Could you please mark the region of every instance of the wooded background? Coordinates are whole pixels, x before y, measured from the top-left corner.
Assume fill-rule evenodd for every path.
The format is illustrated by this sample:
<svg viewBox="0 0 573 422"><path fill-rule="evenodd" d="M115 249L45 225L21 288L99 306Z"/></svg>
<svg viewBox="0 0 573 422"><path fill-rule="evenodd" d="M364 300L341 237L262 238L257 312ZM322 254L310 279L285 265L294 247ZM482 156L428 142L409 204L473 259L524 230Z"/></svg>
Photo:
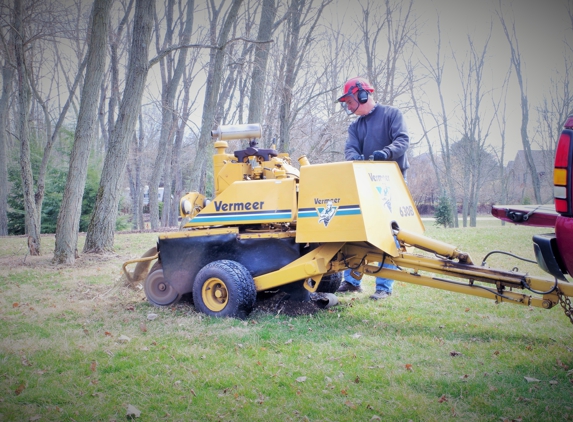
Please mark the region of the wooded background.
<svg viewBox="0 0 573 422"><path fill-rule="evenodd" d="M379 0L164 0L6 0L0 5L2 86L0 116L0 235L27 234L30 254L41 254L41 233L57 233L53 261L72 264L76 258L78 231L87 231L83 253L113 251L114 231L127 228L142 229L148 217L151 229L177 226L179 197L190 190L212 195L211 157L213 153L210 131L220 124L261 123L264 132L259 146L287 152L295 159L304 154L313 163L342 161L347 128L353 117L346 115L335 101L348 77L363 76L371 82L377 102L399 107L422 135L411 138L409 186L420 212L432 213L440 200L450 205L451 223L475 226L477 215L493 203L546 203L552 200L552 174L554 151L563 122L573 110L573 93L570 83L573 61L573 0L550 3L567 18L566 34L549 47L563 52L542 83L549 87L537 101L530 102L528 87L541 82L529 80L521 35L532 28L519 28L510 1L491 1L491 16L479 33L455 34L465 40L465 49L453 48L452 39L445 39L438 9L430 17L419 1ZM505 69L492 68L493 46L505 45ZM509 116L519 119L519 139L507 139ZM509 142L521 143L517 157L507 157ZM445 86L454 79L459 89L454 93ZM433 49L426 49L430 32Z"/></svg>

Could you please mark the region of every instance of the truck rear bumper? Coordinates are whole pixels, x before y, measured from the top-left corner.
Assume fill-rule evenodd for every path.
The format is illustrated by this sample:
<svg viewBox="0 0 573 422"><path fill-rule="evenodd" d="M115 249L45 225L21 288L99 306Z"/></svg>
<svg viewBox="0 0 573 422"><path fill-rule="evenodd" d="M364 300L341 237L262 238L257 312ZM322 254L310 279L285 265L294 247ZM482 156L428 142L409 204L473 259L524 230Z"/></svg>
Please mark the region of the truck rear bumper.
<svg viewBox="0 0 573 422"><path fill-rule="evenodd" d="M535 256L539 267L560 280L567 281L564 275L567 272L560 255L555 234L551 233L552 234L542 234L533 236L534 249Z"/></svg>

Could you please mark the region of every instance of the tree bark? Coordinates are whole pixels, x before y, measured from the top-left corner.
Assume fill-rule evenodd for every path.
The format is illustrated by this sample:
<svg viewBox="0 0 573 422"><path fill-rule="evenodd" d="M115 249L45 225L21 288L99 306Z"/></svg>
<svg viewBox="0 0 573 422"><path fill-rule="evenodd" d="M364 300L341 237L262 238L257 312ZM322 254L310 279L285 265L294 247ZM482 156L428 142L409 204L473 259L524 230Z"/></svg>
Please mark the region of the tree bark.
<svg viewBox="0 0 573 422"><path fill-rule="evenodd" d="M206 162L210 159L209 149L211 138L211 131L216 123L215 118L216 109L223 73L222 69L224 61L225 47L231 29L238 16L238 12L243 0L233 0L229 11L220 31L217 44L219 47L211 57L206 85L205 99L203 109L201 129L196 156L193 164L191 178L191 190L196 191L205 192L205 186L204 182L206 175L206 169L211 166Z"/></svg>
<svg viewBox="0 0 573 422"><path fill-rule="evenodd" d="M251 82L248 123L261 123L266 78L266 70L268 61L270 45L266 44L257 44L255 47L255 54ZM277 9L275 0L263 0L261 15L257 37L257 41L269 41L273 31L273 26L276 15Z"/></svg>
<svg viewBox="0 0 573 422"><path fill-rule="evenodd" d="M14 0L14 46L17 77L18 93L18 127L17 131L20 144L20 165L24 202L26 235L28 235L28 251L30 255L40 255L41 251L39 219L34 196L34 187L33 174L31 164L31 159L30 140L28 122L31 99L31 91L26 69L24 44L26 35L23 23L24 11L22 0Z"/></svg>
<svg viewBox="0 0 573 422"><path fill-rule="evenodd" d="M186 66L187 54L187 49L180 50L178 60L171 79L166 82L163 87L162 98L162 120L158 152L149 186L149 198L150 216L151 228L156 229L159 225L159 215L158 190L161 177L165 168L163 203L164 202L162 218L163 226L169 226L169 216L171 209L171 169L172 147L173 137L175 133L177 120L174 111L175 97ZM189 0L187 3L186 21L181 41L182 46L189 44L193 28L194 0ZM168 43L171 44L170 38Z"/></svg>
<svg viewBox="0 0 573 422"><path fill-rule="evenodd" d="M511 56L511 62L515 71L520 91L521 112L522 116L520 131L526 160L532 181L535 199L537 204L542 204L539 175L538 175L531 150L531 143L529 139L528 132L529 110L528 99L521 66L521 58L518 41L515 30L515 25L512 26L511 34L507 26L501 10L499 10L498 16L502 25L510 48ZM501 9L501 1L500 8Z"/></svg>
<svg viewBox="0 0 573 422"><path fill-rule="evenodd" d="M148 72L148 53L155 7L155 0L136 0L133 36L130 52L126 83L125 88L119 109L119 115L114 127L105 159L96 202L89 226L83 251L87 253L113 252L114 234L119 202L121 194L121 179L126 166L129 147L133 134L141 104L142 97Z"/></svg>
<svg viewBox="0 0 573 422"><path fill-rule="evenodd" d="M99 100L99 92L105 70L107 39L107 34L110 21L110 12L112 0L95 0L92 12L91 32L89 36L88 58L85 79L81 95L80 109L74 139L67 178L61 206L57 222L53 262L73 265L77 254L77 245L83 193L85 188L90 150L97 131L97 123Z"/></svg>
<svg viewBox="0 0 573 422"><path fill-rule="evenodd" d="M0 236L4 236L8 235L7 203L8 193L8 175L7 164L8 160L7 156L8 152L8 134L6 128L9 128L8 121L10 97L12 92L12 86L14 79L14 69L8 62L7 58L2 68L2 93L0 99Z"/></svg>

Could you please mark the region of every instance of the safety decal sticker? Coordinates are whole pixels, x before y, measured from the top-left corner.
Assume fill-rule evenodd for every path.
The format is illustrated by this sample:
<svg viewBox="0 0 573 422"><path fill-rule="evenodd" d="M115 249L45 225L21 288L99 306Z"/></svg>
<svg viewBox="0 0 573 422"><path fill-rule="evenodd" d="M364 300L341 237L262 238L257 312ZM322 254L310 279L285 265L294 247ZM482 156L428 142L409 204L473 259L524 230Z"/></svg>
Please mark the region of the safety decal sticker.
<svg viewBox="0 0 573 422"><path fill-rule="evenodd" d="M391 191L390 187L386 185L381 185L383 186L376 186L376 189L380 195L383 206L385 206L391 213L392 211L392 202Z"/></svg>
<svg viewBox="0 0 573 422"><path fill-rule="evenodd" d="M336 214L338 207L334 206L333 205L332 201L328 201L328 202L325 208L317 208L317 210L319 215L318 224L323 223L325 227L327 227L329 223Z"/></svg>
<svg viewBox="0 0 573 422"><path fill-rule="evenodd" d="M358 215L361 214L360 206L358 205L335 206L331 203L327 202L326 207L308 208L302 208L298 210L298 219L307 218L318 218L318 223L327 227L334 217L354 215Z"/></svg>

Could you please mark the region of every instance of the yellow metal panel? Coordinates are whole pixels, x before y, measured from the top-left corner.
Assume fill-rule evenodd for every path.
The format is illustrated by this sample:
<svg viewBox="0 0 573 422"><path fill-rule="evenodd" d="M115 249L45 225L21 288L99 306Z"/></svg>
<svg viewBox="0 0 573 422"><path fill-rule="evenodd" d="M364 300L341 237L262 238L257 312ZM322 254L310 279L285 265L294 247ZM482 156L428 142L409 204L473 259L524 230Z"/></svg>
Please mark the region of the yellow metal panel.
<svg viewBox="0 0 573 422"><path fill-rule="evenodd" d="M245 175L249 175L253 172L249 163L233 163L222 158L225 158L217 155L214 157L220 159L215 161L215 164L220 166L220 170L216 174L215 187L217 196L235 182L244 180ZM221 164L218 164L220 160Z"/></svg>
<svg viewBox="0 0 573 422"><path fill-rule="evenodd" d="M212 201L197 215L189 222L186 226L199 226L225 224L246 224L291 222L296 219L296 179L289 178L278 180L259 180L235 182L226 189Z"/></svg>
<svg viewBox="0 0 573 422"><path fill-rule="evenodd" d="M424 233L424 227L399 168L395 162L354 161L305 166L301 167L301 177L299 187L299 205L297 227L297 242L348 242L365 241L393 256L397 256L398 252L392 233L392 223L396 222L399 226L416 233Z"/></svg>
<svg viewBox="0 0 573 422"><path fill-rule="evenodd" d="M366 238L363 220L360 210L360 202L355 180L353 162L340 162L334 163L302 166L299 187L298 217L297 224L297 242L301 243L306 242L360 241Z"/></svg>

